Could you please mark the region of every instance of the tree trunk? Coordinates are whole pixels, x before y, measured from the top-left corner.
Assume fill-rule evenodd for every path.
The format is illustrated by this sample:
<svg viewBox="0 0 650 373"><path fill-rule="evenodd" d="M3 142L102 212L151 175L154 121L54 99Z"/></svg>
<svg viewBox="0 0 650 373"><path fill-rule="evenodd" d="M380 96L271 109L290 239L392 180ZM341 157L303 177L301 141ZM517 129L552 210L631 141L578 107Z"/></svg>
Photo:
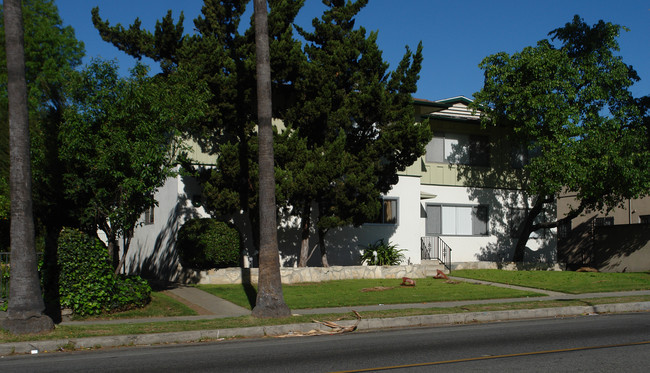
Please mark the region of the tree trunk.
<svg viewBox="0 0 650 373"><path fill-rule="evenodd" d="M126 255L127 255L130 246L131 238L133 234L133 230L130 230L130 232L126 233L127 237L124 237L122 241L123 243L123 247L122 254L120 258L119 262L115 268L114 269L114 274L115 276L119 275L121 271L125 264Z"/></svg>
<svg viewBox="0 0 650 373"><path fill-rule="evenodd" d="M535 230L533 229L535 220L543 211L544 204L548 199L540 196L536 200L533 208L529 210L524 220L521 224L519 237L518 237L513 257L513 262L524 262L526 246L530 236L530 234Z"/></svg>
<svg viewBox="0 0 650 373"><path fill-rule="evenodd" d="M266 318L275 317L289 317L291 313L283 298L277 237L273 144L272 117L271 87L267 9L267 0L254 0L256 51L258 112L259 132L259 198L260 220L260 245L258 291L255 307L252 311L253 316Z"/></svg>
<svg viewBox="0 0 650 373"><path fill-rule="evenodd" d="M298 267L306 267L309 257L309 243L311 223L311 212L310 203L306 202L302 212L301 227L301 245L299 257Z"/></svg>
<svg viewBox="0 0 650 373"><path fill-rule="evenodd" d="M30 143L28 120L27 93L25 74L24 43L21 0L5 0L4 7L8 84L8 95L10 138L10 174L11 220L10 234L11 256L10 262L11 268L10 295L7 316L1 325L14 334L38 333L52 330L54 325L51 319L43 314L45 307L41 292L35 247L35 234L32 205L31 183Z"/></svg>
<svg viewBox="0 0 650 373"><path fill-rule="evenodd" d="M107 249L113 270L117 273L117 269L119 264L119 243L116 234L108 223L102 223L99 227L104 233L106 236L106 243Z"/></svg>
<svg viewBox="0 0 650 373"><path fill-rule="evenodd" d="M328 259L327 256L327 252L324 239L325 237L326 231L324 230L319 229L318 234L320 251L321 253L321 258L322 266L325 267L329 267Z"/></svg>

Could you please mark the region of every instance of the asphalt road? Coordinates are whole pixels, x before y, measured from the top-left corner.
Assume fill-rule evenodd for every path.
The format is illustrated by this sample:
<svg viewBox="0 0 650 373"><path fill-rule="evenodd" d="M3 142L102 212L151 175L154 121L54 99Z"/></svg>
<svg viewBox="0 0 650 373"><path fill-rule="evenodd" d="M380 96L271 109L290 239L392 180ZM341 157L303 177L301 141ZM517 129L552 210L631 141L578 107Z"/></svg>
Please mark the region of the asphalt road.
<svg viewBox="0 0 650 373"><path fill-rule="evenodd" d="M261 372L321 372L344 371L381 371L428 372L441 370L445 372L532 371L647 372L650 365L650 313L583 316L579 317L428 328L418 328L314 337L272 338L165 346L125 348L3 357L0 361L0 372Z"/></svg>

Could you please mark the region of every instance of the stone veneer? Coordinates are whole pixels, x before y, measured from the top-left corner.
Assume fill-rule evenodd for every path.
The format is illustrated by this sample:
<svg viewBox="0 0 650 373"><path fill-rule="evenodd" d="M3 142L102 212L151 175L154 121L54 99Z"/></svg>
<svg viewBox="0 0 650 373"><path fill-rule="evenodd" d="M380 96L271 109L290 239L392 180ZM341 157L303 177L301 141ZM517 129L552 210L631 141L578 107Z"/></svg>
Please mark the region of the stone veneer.
<svg viewBox="0 0 650 373"><path fill-rule="evenodd" d="M403 277L416 278L422 278L435 275L438 269L443 270L444 266L430 264L420 265L374 266L342 266L320 267L288 268L281 268L282 283L287 284L307 282L317 282L348 279L399 279ZM254 283L258 283L258 268L226 268L197 272L192 282L203 284L229 284Z"/></svg>

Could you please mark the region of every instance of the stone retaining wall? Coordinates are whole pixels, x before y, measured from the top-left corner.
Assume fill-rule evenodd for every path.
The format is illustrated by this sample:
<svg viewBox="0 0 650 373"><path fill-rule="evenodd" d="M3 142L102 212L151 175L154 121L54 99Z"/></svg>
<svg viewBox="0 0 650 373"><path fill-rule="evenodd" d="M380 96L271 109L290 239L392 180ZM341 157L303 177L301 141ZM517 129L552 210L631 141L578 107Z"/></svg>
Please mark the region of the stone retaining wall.
<svg viewBox="0 0 650 373"><path fill-rule="evenodd" d="M438 269L443 270L442 266L426 264L428 265L421 265L377 266L342 266L320 267L290 268L281 268L282 284L288 284L306 282L317 282L348 279L399 279L403 277L416 278L422 278L435 275ZM197 272L193 278L192 282L202 284L229 284L258 283L258 268L225 268L213 270Z"/></svg>
<svg viewBox="0 0 650 373"><path fill-rule="evenodd" d="M320 267L288 268L284 267L280 269L283 284L289 284L307 282L318 282L349 279L401 279L402 277L419 278L434 276L440 270L449 273L442 265L434 264L433 260L424 264L389 266L342 266ZM258 268L225 268L198 272L187 273L177 280L181 282L204 284L229 284L258 283ZM535 270L564 270L559 264L532 263L506 263L484 262L458 262L452 264L452 270L469 269Z"/></svg>

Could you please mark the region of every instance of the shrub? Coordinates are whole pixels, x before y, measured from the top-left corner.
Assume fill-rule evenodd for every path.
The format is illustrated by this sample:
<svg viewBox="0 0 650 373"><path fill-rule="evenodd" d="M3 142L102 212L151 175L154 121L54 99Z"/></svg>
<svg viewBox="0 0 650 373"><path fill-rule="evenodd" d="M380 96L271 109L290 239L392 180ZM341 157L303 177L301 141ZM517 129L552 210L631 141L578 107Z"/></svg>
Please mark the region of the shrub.
<svg viewBox="0 0 650 373"><path fill-rule="evenodd" d="M220 268L234 266L238 266L240 255L240 235L238 230L233 226L225 222L207 218L189 220L182 226L178 233L176 248L181 264L185 267L197 270L205 270L215 268Z"/></svg>
<svg viewBox="0 0 650 373"><path fill-rule="evenodd" d="M390 241L387 245L382 238L373 244L364 247L364 252L361 258L362 263L366 262L369 265L399 265L404 258L402 252L405 250L397 249L397 245L390 244Z"/></svg>
<svg viewBox="0 0 650 373"><path fill-rule="evenodd" d="M58 256L57 261L59 276L59 293L61 306L72 309L75 314L82 315L90 315L127 309L146 305L150 299L151 289L147 283L137 276L115 278L106 248L97 238L93 238L77 230L66 228L60 234L58 245Z"/></svg>

